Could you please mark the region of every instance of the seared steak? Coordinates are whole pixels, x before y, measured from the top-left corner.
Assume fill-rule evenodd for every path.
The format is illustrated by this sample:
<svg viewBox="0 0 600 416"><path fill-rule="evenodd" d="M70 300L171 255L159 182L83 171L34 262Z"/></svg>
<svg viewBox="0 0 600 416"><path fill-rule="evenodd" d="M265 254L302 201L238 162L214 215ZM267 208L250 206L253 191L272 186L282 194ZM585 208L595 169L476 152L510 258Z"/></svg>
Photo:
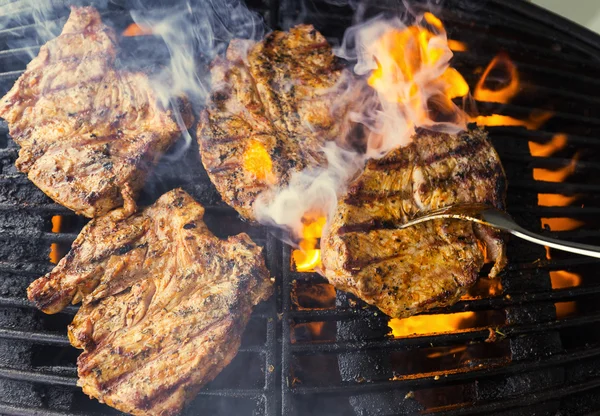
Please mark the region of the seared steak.
<svg viewBox="0 0 600 416"><path fill-rule="evenodd" d="M506 264L504 241L497 232L489 228L458 220L438 220L421 224L402 230L394 228L418 214L461 202L481 202L503 209L506 183L504 173L498 156L482 130L475 130L467 133L452 135L421 131L407 147L396 149L382 159L369 161L363 173L350 185L348 193L341 199L336 212L321 240L322 259L325 276L336 288L350 292L393 317L406 317L437 306L445 306L456 302L476 280L486 257L495 263L490 275L495 276Z"/></svg>
<svg viewBox="0 0 600 416"><path fill-rule="evenodd" d="M129 185L134 196L142 186L148 171L162 154L180 136L180 130L170 111L161 108L151 87L148 76L139 72L122 71L115 68L116 50L116 36L113 30L102 23L99 13L93 7L74 7L61 35L45 44L12 88L0 102L0 115L8 122L11 136L21 148L16 164L40 189L57 202L86 217L99 216L122 204L127 194L122 191ZM185 122L191 123L191 109L182 100L181 109Z"/></svg>
<svg viewBox="0 0 600 416"><path fill-rule="evenodd" d="M246 219L255 220L253 204L259 194L276 185L286 185L292 173L326 162L320 146L335 138L343 127L344 108L334 108L335 93L332 88L350 73L343 70L324 37L310 25L300 25L287 32L273 32L262 41L251 46L245 41L235 40L231 42L225 57L216 59L212 67L212 93L207 101L207 107L201 116L198 138L202 161L211 179L226 202L233 207Z"/></svg>
<svg viewBox="0 0 600 416"><path fill-rule="evenodd" d="M198 391L202 386L213 379L237 354L242 334L254 306L271 295L273 288L260 250L245 233L222 241L212 235L203 222L204 209L182 190L173 190L162 196L157 202L140 213L123 219L117 211L93 220L85 227L68 255L62 259L53 272L39 279L30 286L29 297L46 312L57 312L69 301L83 299L83 304L69 328L69 338L75 347L84 349L78 360L79 384L87 394L122 411L138 415L175 415Z"/></svg>

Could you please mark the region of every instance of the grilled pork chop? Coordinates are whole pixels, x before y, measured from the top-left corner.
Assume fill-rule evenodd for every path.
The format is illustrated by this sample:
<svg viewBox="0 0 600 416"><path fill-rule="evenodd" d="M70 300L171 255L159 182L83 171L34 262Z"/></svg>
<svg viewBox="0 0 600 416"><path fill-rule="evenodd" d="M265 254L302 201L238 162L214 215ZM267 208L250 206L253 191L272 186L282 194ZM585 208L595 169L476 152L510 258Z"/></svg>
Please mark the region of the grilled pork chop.
<svg viewBox="0 0 600 416"><path fill-rule="evenodd" d="M246 56L248 42L236 40L231 42L225 57L216 59L211 70L213 92L207 100L207 107L201 116L198 138L202 161L212 181L225 201L239 212L245 219L256 220L252 205L259 194L276 185L286 185L292 173L326 162L320 147L337 136L345 124L340 122L346 110L342 108L334 108L335 93L332 88L349 76L335 56L325 38L310 25L300 25L287 32L273 32L262 41L251 46Z"/></svg>
<svg viewBox="0 0 600 416"><path fill-rule="evenodd" d="M52 272L34 282L29 289L29 298L45 312L56 312L72 300L82 300L83 304L69 328L69 339L75 347L84 349L78 360L79 384L87 394L122 411L138 415L173 415L231 361L239 349L241 336L254 306L271 295L273 288L260 250L245 233L222 241L211 234L202 221L204 208L179 188L164 194L157 202L140 213L124 218L119 209L94 220L85 226L69 253Z"/></svg>
<svg viewBox="0 0 600 416"><path fill-rule="evenodd" d="M505 246L501 236L489 228L458 220L435 220L401 230L394 228L417 214L461 202L481 202L503 209L506 183L503 169L498 156L481 129L469 132L455 135L426 132L418 133L410 145L393 151L381 159L369 161L363 173L350 185L348 193L341 199L336 212L321 241L322 261L326 277L336 288L350 292L393 317L406 317L434 307L449 305L457 301L476 280L486 257L496 263L489 274L494 277L506 264Z"/></svg>
<svg viewBox="0 0 600 416"><path fill-rule="evenodd" d="M0 102L0 116L8 122L11 136L21 148L16 164L40 189L57 202L86 217L99 216L122 204L129 195L123 192L128 185L134 196L142 186L148 171L162 154L180 136L180 130L170 111L161 108L151 87L148 76L139 72L122 71L115 68L117 42L114 31L102 23L99 13L93 7L73 7L61 35L45 44L12 88ZM186 123L192 123L191 107L181 100L180 110Z"/></svg>

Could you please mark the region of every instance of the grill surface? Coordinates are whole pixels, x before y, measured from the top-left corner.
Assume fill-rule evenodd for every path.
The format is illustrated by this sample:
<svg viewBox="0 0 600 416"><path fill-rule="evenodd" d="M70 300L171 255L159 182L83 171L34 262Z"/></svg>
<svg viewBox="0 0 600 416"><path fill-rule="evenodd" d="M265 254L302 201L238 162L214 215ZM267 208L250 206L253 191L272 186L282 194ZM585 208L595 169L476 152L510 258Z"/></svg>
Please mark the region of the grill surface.
<svg viewBox="0 0 600 416"><path fill-rule="evenodd" d="M224 236L244 231L265 248L268 267L277 280L279 294L258 308L249 323L238 358L204 390L185 413L274 415L315 414L341 415L410 414L421 411L449 414L540 414L581 415L600 409L600 289L597 260L553 251L549 260L544 249L513 239L509 245L509 266L501 277L501 288L483 277L466 298L448 309L431 311L430 315L474 312L453 332L391 338L386 317L346 294L310 297L305 293L333 293L323 278L313 273L295 273L290 267L290 250L262 228L250 227L220 200L199 162L194 145L178 163L163 160L146 186L142 200L149 203L168 190L180 185L207 208L206 222L216 235ZM446 25L450 38L466 42L469 51L455 53L454 64L473 87L488 63L499 51L506 51L519 70L522 90L510 104L476 102L481 115L500 114L525 120L537 111L552 111L553 115L538 131L517 127L489 127L490 136L503 161L509 181L508 210L525 227L554 236L594 244L600 243L600 163L600 82L596 75L600 69L599 37L525 2L471 1L446 1L446 8L436 13ZM64 254L86 221L52 202L13 167L18 151L3 125L0 132L0 413L22 415L108 414L113 410L85 397L76 386L76 350L70 347L64 331L78 308L70 307L51 317L35 310L24 297L29 282L52 268L48 255ZM0 23L9 24L17 14L25 19L0 32L0 82L3 94L12 85L41 43L26 3L2 1ZM252 4L272 27L286 28L301 21L312 23L336 44L351 21L351 8L319 2L265 2ZM528 143L548 144L558 132L567 135L567 144L549 157L531 156ZM535 169L557 170L569 166L577 153L577 160L567 181L558 183L534 179ZM128 24L128 1L105 4L104 15L122 29ZM538 193L578 197L568 206L538 206ZM541 230L543 221L555 227L565 217L582 222L577 230ZM366 9L368 16L380 12L402 14L403 7L393 2ZM578 274L578 286L557 285L553 273ZM56 23L60 28L69 10L57 5ZM52 232L54 216L62 217L60 232ZM494 334L496 342L485 342Z"/></svg>

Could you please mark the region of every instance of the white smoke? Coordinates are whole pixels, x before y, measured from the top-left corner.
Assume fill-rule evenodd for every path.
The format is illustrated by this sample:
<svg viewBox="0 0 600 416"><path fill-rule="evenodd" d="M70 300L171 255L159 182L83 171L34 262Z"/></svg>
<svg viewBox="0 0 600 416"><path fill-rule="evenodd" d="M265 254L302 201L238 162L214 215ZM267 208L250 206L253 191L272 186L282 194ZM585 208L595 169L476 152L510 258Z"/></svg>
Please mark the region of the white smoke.
<svg viewBox="0 0 600 416"><path fill-rule="evenodd" d="M412 79L403 79L396 62L380 50L374 49L373 45L386 33L393 31L402 31L408 27L400 18L388 18L379 16L355 25L346 31L342 45L334 51L340 57L353 64L356 81L347 85L339 85L335 107L350 106L348 122L362 127L364 146L361 151L350 151L348 144L356 139L340 136L336 142L330 142L322 149L327 158L327 166L311 168L293 175L289 184L276 192L275 197L258 201L254 207L260 222L290 230L297 238L301 236L303 226L302 219L307 213L319 212L331 219L335 211L339 196L345 193L348 183L359 174L367 160L381 158L392 150L409 144L418 127L450 133L455 133L465 128L463 112L453 104L445 102L457 116L452 121L438 121L430 119L428 105L444 92L437 80L448 68L452 53L448 47L445 32L436 33L426 46L440 52L440 59L430 64L421 66ZM366 86L366 80L382 63L388 66L392 72L384 88L378 89ZM422 16L417 16L414 24L422 24ZM356 131L346 127L343 131Z"/></svg>

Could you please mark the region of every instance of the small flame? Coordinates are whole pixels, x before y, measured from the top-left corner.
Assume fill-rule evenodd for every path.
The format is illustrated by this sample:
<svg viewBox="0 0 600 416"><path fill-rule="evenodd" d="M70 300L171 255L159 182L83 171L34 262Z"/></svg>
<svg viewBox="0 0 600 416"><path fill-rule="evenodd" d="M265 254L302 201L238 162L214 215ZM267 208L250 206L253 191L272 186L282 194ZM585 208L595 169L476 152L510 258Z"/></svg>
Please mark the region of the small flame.
<svg viewBox="0 0 600 416"><path fill-rule="evenodd" d="M143 26L135 23L131 23L123 32L122 35L126 37L130 37L141 36L151 35L153 33L151 29L149 27Z"/></svg>
<svg viewBox="0 0 600 416"><path fill-rule="evenodd" d="M432 124L429 114L428 103L434 98L437 103L453 110L454 106L450 101L452 98L466 96L469 91L469 86L459 72L447 65L452 55L443 24L436 16L428 12L423 15L424 19L437 33L420 26L415 25L400 29L396 28L384 32L370 47L370 52L375 58L377 66L368 79L369 85L375 89L389 102L398 102L405 106L411 121L416 125L423 126Z"/></svg>
<svg viewBox="0 0 600 416"><path fill-rule="evenodd" d="M388 324L391 329L394 337L403 337L418 334L440 333L454 331L462 328L466 326L475 318L475 312L459 312L461 313L445 314L423 315L413 316L408 318L400 319L394 318L390 320Z"/></svg>
<svg viewBox="0 0 600 416"><path fill-rule="evenodd" d="M541 218L541 224L543 228L547 227L554 231L567 231L576 229L584 225L583 221L576 220L572 218L564 217L554 217L552 218Z"/></svg>
<svg viewBox="0 0 600 416"><path fill-rule="evenodd" d="M299 244L300 250L292 250L292 259L298 272L311 272L318 268L321 264L321 253L317 246L322 234L323 229L326 223L326 216L321 214L306 214L302 220L302 238Z"/></svg>
<svg viewBox="0 0 600 416"><path fill-rule="evenodd" d="M530 130L536 130L541 127L544 123L552 117L553 113L549 111L537 113L531 114L528 118L523 120L508 116L496 114L485 116L481 116L471 117L470 121L477 123L480 126L522 126Z"/></svg>
<svg viewBox="0 0 600 416"><path fill-rule="evenodd" d="M579 286L581 283L581 276L578 274L566 271L567 270L562 270L558 271L551 271L550 275L552 287L554 289L559 289Z"/></svg>
<svg viewBox="0 0 600 416"><path fill-rule="evenodd" d="M57 243L52 243L50 247L50 252L49 257L51 263L56 264L59 262L61 256L59 252L59 247ZM51 232L54 233L58 233L61 231L62 219L61 215L56 215L51 218L52 227Z"/></svg>
<svg viewBox="0 0 600 416"><path fill-rule="evenodd" d="M577 152L568 165L562 168L555 170L540 168L533 168L533 176L535 180L558 183L563 182L574 173L579 155ZM548 157L565 148L567 144L567 135L560 133L554 136L548 143L542 144L534 142L528 142L529 149L532 156L541 157ZM541 218L541 224L543 228L549 227L553 231L566 231L578 228L585 223L571 218L561 217L553 218ZM559 194L550 194L540 193L538 196L538 206L567 206L577 200L579 196L570 196ZM551 249L546 246L546 258L551 260Z"/></svg>
<svg viewBox="0 0 600 416"><path fill-rule="evenodd" d="M538 194L538 206L552 206L556 207L559 206L568 206L579 198L576 196L568 196L560 194Z"/></svg>
<svg viewBox="0 0 600 416"><path fill-rule="evenodd" d="M506 54L500 53L492 60L486 69L475 87L473 95L476 100L482 101L502 103L507 103L518 93L520 86L519 75L515 65ZM490 75L492 71L496 72L503 71L502 79L506 81L506 85L497 89L493 89L487 86L490 82Z"/></svg>
<svg viewBox="0 0 600 416"><path fill-rule="evenodd" d="M468 49L467 45L463 42L457 40L449 39L448 40L448 46L452 51L459 52L464 52L468 50Z"/></svg>
<svg viewBox="0 0 600 416"><path fill-rule="evenodd" d="M272 183L275 181L272 170L273 166L271 158L265 147L259 141L252 141L251 143L245 151L243 157L244 161L243 165L245 170L253 174L258 180L266 180Z"/></svg>
<svg viewBox="0 0 600 416"><path fill-rule="evenodd" d="M542 144L535 142L529 140L528 144L531 156L542 157L547 157L565 148L567 144L567 135L560 133L555 135L548 143Z"/></svg>
<svg viewBox="0 0 600 416"><path fill-rule="evenodd" d="M576 166L579 156L578 152L571 160L568 165L563 167L556 170L553 170L541 168L533 168L533 176L535 180L560 183L566 181L564 180L575 172Z"/></svg>

